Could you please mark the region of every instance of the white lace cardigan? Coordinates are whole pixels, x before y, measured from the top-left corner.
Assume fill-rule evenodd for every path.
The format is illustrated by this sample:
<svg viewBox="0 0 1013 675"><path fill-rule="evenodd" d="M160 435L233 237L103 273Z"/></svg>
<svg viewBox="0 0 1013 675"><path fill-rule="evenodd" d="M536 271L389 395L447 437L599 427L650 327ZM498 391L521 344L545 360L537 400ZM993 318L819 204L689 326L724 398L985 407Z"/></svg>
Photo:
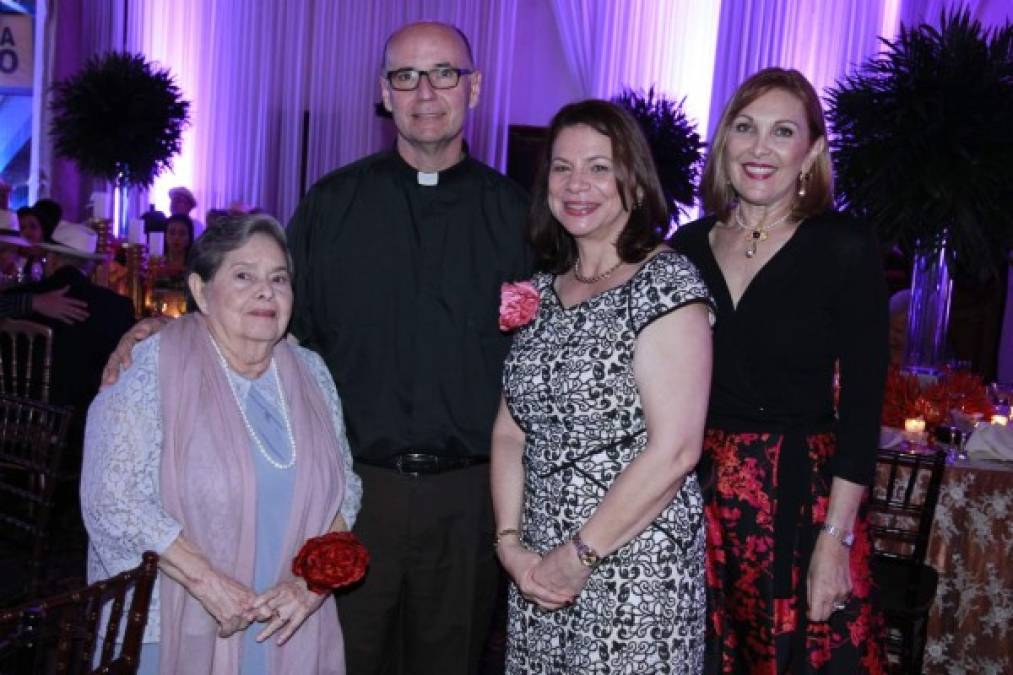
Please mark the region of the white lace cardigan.
<svg viewBox="0 0 1013 675"><path fill-rule="evenodd" d="M108 578L138 565L145 550L163 553L180 534L180 525L163 510L159 493L162 427L158 367L158 334L139 343L133 350L133 365L121 375L116 384L100 393L89 408L85 436L81 489L82 515L89 535L88 566L88 583ZM341 451L341 461L346 479L345 494L339 510L349 527L353 525L361 503L362 483L352 470L352 459L345 432L341 405L333 380L321 358L315 352L296 347L296 352L317 380L331 411ZM158 642L160 634L159 586L156 582L143 641Z"/></svg>

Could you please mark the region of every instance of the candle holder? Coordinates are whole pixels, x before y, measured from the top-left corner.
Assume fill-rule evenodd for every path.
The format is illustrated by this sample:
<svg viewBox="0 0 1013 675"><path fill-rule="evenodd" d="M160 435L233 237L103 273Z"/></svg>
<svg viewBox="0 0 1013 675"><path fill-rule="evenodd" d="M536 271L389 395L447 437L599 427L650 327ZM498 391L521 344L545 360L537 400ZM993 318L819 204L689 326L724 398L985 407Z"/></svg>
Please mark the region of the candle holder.
<svg viewBox="0 0 1013 675"><path fill-rule="evenodd" d="M142 244L123 243L120 248L124 251L127 271L126 278L126 294L131 300L134 306L135 317L139 319L143 316L145 305L145 300L147 260L147 248Z"/></svg>
<svg viewBox="0 0 1013 675"><path fill-rule="evenodd" d="M93 229L98 235L96 247L96 253L104 256L100 264L96 265L92 275L92 281L96 284L108 288L110 284L109 281L109 263L112 256L112 250L110 232L110 221L106 218L93 218L87 220L87 225Z"/></svg>

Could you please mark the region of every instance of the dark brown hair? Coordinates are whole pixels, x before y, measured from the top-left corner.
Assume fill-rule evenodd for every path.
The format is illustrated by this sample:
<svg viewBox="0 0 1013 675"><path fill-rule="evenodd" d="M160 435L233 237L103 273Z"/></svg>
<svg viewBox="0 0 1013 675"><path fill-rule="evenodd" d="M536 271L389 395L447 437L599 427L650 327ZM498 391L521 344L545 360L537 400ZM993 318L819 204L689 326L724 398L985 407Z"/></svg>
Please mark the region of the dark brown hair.
<svg viewBox="0 0 1013 675"><path fill-rule="evenodd" d="M664 239L669 223L669 210L663 194L649 147L635 119L621 107L607 101L591 99L563 106L552 119L537 174L528 225L528 236L538 260L538 267L558 275L572 267L576 260L576 245L573 238L554 217L548 206L548 181L554 142L564 128L585 125L610 138L618 191L623 208L629 212L629 218L617 242L618 256L625 262L640 262Z"/></svg>
<svg viewBox="0 0 1013 675"><path fill-rule="evenodd" d="M811 144L824 138L824 145L808 175L805 197L797 197L792 208L792 218L800 219L823 212L833 204L833 177L830 157L826 142L826 126L821 102L811 83L798 71L773 67L758 71L741 84L729 101L722 114L707 157L700 187L700 192L705 212L716 215L723 222L729 218L736 196L734 189L730 183L724 164L728 130L743 109L771 90L780 89L798 98L803 105Z"/></svg>

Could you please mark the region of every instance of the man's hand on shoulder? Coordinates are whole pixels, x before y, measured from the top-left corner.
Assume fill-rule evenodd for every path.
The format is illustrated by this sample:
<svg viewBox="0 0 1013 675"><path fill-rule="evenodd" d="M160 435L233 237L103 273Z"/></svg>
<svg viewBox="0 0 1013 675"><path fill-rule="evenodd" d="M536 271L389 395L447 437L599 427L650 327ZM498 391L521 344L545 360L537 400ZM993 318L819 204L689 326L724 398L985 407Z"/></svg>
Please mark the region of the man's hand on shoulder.
<svg viewBox="0 0 1013 675"><path fill-rule="evenodd" d="M156 333L172 319L167 317L157 317L144 319L137 323L122 336L116 348L110 356L104 368L102 375L101 388L103 389L115 383L118 379L121 371L129 367L132 361L131 355L133 347L139 342Z"/></svg>

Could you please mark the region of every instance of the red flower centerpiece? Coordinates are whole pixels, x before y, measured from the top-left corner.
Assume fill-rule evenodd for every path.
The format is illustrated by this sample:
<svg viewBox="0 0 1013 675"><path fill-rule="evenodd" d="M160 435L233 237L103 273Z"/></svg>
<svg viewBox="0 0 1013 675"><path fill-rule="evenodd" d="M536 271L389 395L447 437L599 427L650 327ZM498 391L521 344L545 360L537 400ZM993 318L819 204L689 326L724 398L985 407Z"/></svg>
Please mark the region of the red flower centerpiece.
<svg viewBox="0 0 1013 675"><path fill-rule="evenodd" d="M539 291L529 280L515 283L504 283L501 287L501 297L499 319L499 329L505 333L530 323L537 314L540 297Z"/></svg>
<svg viewBox="0 0 1013 675"><path fill-rule="evenodd" d="M324 535L307 540L292 562L292 573L306 580L309 590L321 594L359 581L364 575L369 563L369 552L352 532L331 532Z"/></svg>

